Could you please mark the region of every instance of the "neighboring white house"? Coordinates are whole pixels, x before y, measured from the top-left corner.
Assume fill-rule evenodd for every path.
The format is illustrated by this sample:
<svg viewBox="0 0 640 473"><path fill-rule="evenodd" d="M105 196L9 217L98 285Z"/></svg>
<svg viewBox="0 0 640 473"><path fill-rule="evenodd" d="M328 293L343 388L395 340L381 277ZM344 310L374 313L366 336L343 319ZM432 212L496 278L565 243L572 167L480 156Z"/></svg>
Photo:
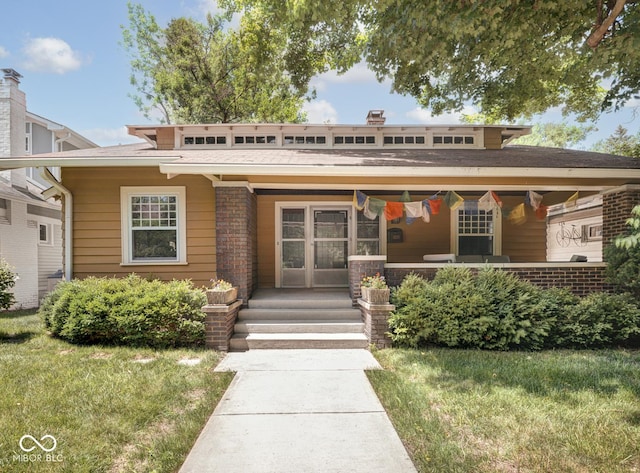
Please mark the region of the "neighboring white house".
<svg viewBox="0 0 640 473"><path fill-rule="evenodd" d="M564 204L549 206L547 232L547 261L569 261L575 255L585 256L589 262L602 262L603 247L603 218L602 195L593 195L576 201L574 205L568 207Z"/></svg>
<svg viewBox="0 0 640 473"><path fill-rule="evenodd" d="M47 293L50 275L62 270L62 247L61 206L57 201L43 199L41 192L51 186L40 177L38 170L30 168L0 171L0 256L13 266L19 277L13 290L16 300L15 308L26 308L37 307L41 298ZM94 143L62 125L27 111L25 93L19 89L21 75L12 69L2 69L3 77L0 81L0 159L28 155L97 147ZM57 176L60 170L51 169L52 173Z"/></svg>

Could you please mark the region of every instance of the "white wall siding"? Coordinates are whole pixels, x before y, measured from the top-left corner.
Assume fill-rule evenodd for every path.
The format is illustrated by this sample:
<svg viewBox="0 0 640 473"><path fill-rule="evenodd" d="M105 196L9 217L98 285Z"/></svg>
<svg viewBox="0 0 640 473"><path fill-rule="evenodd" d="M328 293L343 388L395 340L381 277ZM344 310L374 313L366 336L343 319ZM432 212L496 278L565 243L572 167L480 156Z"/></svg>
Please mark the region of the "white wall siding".
<svg viewBox="0 0 640 473"><path fill-rule="evenodd" d="M589 262L602 262L602 238L594 237L589 238L586 234L588 227L602 225L602 206L588 209L564 213L550 217L547 229L547 261L569 261L573 255L583 255L587 257ZM568 235L575 236L575 238L567 239Z"/></svg>

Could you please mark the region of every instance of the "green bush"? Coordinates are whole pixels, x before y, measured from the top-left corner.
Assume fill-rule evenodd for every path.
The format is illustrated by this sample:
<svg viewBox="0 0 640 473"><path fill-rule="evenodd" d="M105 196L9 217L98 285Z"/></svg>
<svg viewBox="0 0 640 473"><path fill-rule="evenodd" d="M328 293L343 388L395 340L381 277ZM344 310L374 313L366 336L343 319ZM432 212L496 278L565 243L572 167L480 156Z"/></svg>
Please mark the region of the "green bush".
<svg viewBox="0 0 640 473"><path fill-rule="evenodd" d="M568 307L559 321L555 336L555 345L559 347L574 348L599 348L623 345L635 341L640 333L640 311L631 296L627 294L617 294L593 293L581 299L578 303Z"/></svg>
<svg viewBox="0 0 640 473"><path fill-rule="evenodd" d="M616 291L621 293L628 292L632 294L637 300L640 300L640 245L628 247L612 244L604 248L604 257L607 262L606 274L607 282L613 285Z"/></svg>
<svg viewBox="0 0 640 473"><path fill-rule="evenodd" d="M541 289L509 272L484 267L475 276L469 268L447 267L438 271L433 281L429 282L414 274L407 276L401 285L392 291L392 302L396 307L389 320L390 336L397 345L413 347L428 345L495 350L556 348L571 347L593 348L624 344L636 341L640 334L640 311L629 296L596 293L581 299L564 289Z"/></svg>
<svg viewBox="0 0 640 473"><path fill-rule="evenodd" d="M72 343L85 344L97 343L155 347L160 348L201 344L204 342L204 314L200 309L207 302L204 292L193 287L190 281L178 281L166 282L145 280L136 275L131 275L125 278L90 278L60 283L44 300L39 311L47 328L52 334Z"/></svg>
<svg viewBox="0 0 640 473"><path fill-rule="evenodd" d="M9 290L15 285L16 277L17 277L12 268L4 259L0 259L0 310L5 310L12 306L15 301L14 294Z"/></svg>

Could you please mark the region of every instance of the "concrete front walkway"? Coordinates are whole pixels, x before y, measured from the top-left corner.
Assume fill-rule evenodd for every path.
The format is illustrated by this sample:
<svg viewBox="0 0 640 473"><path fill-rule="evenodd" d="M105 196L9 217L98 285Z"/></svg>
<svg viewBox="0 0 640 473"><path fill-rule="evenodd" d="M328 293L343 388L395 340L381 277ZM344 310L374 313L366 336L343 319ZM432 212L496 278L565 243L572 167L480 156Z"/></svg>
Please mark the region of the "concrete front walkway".
<svg viewBox="0 0 640 473"><path fill-rule="evenodd" d="M370 352L363 350L255 350L239 353L229 353L215 371L237 371L236 376L200 435L179 473L225 472L230 473L348 473L410 473L416 471L405 449L364 373L364 369L380 369L379 365Z"/></svg>

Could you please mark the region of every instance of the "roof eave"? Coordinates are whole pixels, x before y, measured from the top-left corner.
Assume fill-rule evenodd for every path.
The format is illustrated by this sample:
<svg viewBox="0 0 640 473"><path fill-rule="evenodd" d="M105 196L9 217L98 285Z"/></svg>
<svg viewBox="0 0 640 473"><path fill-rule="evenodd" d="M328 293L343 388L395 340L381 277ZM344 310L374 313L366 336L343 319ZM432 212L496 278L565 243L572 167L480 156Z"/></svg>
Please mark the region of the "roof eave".
<svg viewBox="0 0 640 473"><path fill-rule="evenodd" d="M557 178L602 179L640 179L640 169L594 168L546 168L524 167L483 167L479 166L457 167L386 166L312 165L271 165L205 164L170 162L160 163L160 172L171 175L187 174L200 175L204 174L223 175L282 176L314 176L321 177L344 176L375 177L498 177Z"/></svg>

